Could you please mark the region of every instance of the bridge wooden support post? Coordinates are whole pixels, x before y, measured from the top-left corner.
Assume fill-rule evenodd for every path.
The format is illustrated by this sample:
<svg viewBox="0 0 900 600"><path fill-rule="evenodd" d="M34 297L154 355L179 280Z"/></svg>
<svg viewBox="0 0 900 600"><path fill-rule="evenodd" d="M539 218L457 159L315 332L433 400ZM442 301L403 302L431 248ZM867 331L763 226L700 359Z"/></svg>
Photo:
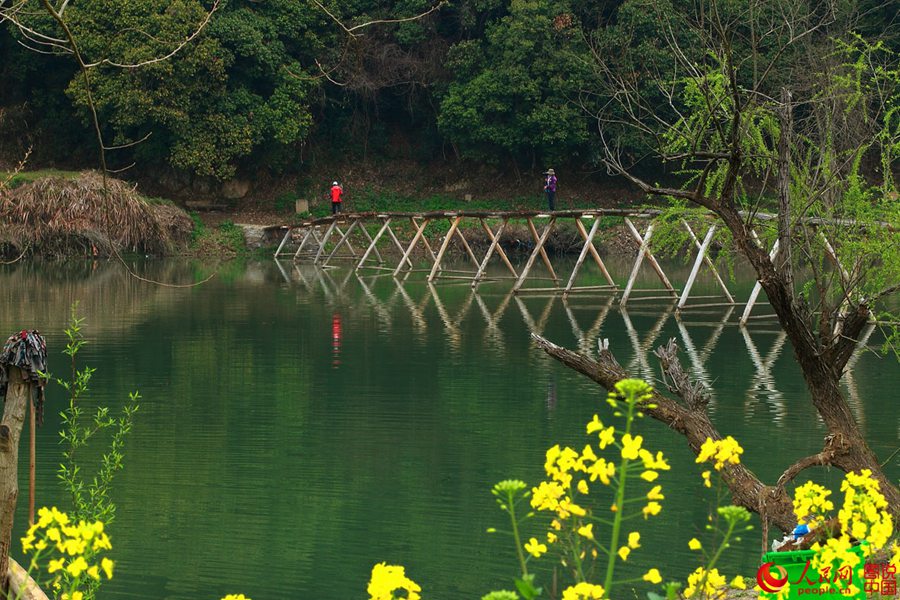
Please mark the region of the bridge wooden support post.
<svg viewBox="0 0 900 600"><path fill-rule="evenodd" d="M344 233L340 227L336 225L335 230L338 234L338 235L342 236L341 240L338 244L345 243L352 256L356 257L356 253L348 237L344 235ZM351 229L357 223L358 219L352 219L351 222Z"/></svg>
<svg viewBox="0 0 900 600"><path fill-rule="evenodd" d="M590 233L587 233L580 219L576 217L575 222L580 234L584 240L584 244L582 250L570 276L563 295L564 298L568 296L572 289L578 273L588 253L591 252L595 261L607 280L611 286L615 286L613 281L594 246L592 241L600 225L600 219L595 217Z"/></svg>
<svg viewBox="0 0 900 600"><path fill-rule="evenodd" d="M751 293L747 303L739 321L740 326L745 326L750 317L750 314L762 288L761 284L757 281ZM775 260L779 252L779 240L776 239L770 252L769 257L771 261ZM751 231L753 237L759 244L759 239L755 231Z"/></svg>
<svg viewBox="0 0 900 600"><path fill-rule="evenodd" d="M456 216L452 219L450 228L444 238L431 270L427 279L429 283L433 282L440 268L441 262L446 251L449 246L450 242L457 230L461 219L461 216Z"/></svg>
<svg viewBox="0 0 900 600"><path fill-rule="evenodd" d="M556 217L551 216L542 235L538 238L537 232L530 217L527 219L531 230L536 240L536 245L528 259L512 290L514 292L518 292L524 283L538 255L542 255L547 263L550 263L543 249L543 246L552 230L555 223ZM551 272L557 281L556 277L551 268Z"/></svg>
<svg viewBox="0 0 900 600"><path fill-rule="evenodd" d="M367 236L369 237L370 243L359 262L358 262L355 270L358 270L363 267L370 254L375 251L380 263L383 263L384 261L376 247L378 241L389 227L391 220L389 216L385 220L382 226L374 237L368 236L368 232L366 232Z"/></svg>
<svg viewBox="0 0 900 600"><path fill-rule="evenodd" d="M424 236L424 227L422 228L423 234L421 238L426 249L430 255L433 262L436 261L436 256L426 236ZM425 220L425 227L430 221L430 219L426 217ZM414 216L411 220L413 224L417 226Z"/></svg>
<svg viewBox="0 0 900 600"><path fill-rule="evenodd" d="M392 228L388 225L387 231L391 239L402 255L405 253L405 248L399 240L394 233ZM406 261L411 270L413 268L413 264L411 260L407 257ZM401 259L401 264L403 262Z"/></svg>
<svg viewBox="0 0 900 600"><path fill-rule="evenodd" d="M336 227L336 229L341 235L340 239L323 262L321 266L327 266L328 262L334 257L342 245L346 244L348 248L354 257L356 256L349 241L349 236L359 224L359 219L353 219L345 234L341 232L340 228Z"/></svg>
<svg viewBox="0 0 900 600"><path fill-rule="evenodd" d="M366 249L371 248L375 253L378 260L380 264L384 264L384 260L377 247L373 245L375 241L370 234L367 229L364 223L361 223L360 226L365 238L369 241L369 245Z"/></svg>
<svg viewBox="0 0 900 600"><path fill-rule="evenodd" d="M716 226L711 225L700 247L687 281L684 286L681 296L677 305L677 309L682 309L687 301L691 290L704 258L706 258L706 253L715 232ZM696 237L691 230L692 237L696 240Z"/></svg>
<svg viewBox="0 0 900 600"><path fill-rule="evenodd" d="M282 250L291 236L292 232L292 228L288 227L284 237L274 253L274 257L277 258L280 254Z"/></svg>
<svg viewBox="0 0 900 600"><path fill-rule="evenodd" d="M335 229L337 225L337 221L333 220L330 224L323 237L319 242L319 247L316 255L313 262L316 264L318 264L321 257L324 252L326 245L328 241Z"/></svg>
<svg viewBox="0 0 900 600"><path fill-rule="evenodd" d="M475 288L483 277L487 266L492 255L496 251L515 279L518 275L499 243L502 235L508 224L509 219L504 217L502 222L496 234L492 230L490 226L485 222L484 217L480 219L481 225L491 240L491 243L472 281L472 287Z"/></svg>
<svg viewBox="0 0 900 600"><path fill-rule="evenodd" d="M718 272L713 261L709 257L708 252L703 254L703 259L712 272L715 278L730 304L735 304L736 302ZM690 226L686 221L681 220L698 250L700 249L702 245Z"/></svg>
<svg viewBox="0 0 900 600"><path fill-rule="evenodd" d="M315 230L315 226L309 226L306 233L296 251L294 254L293 259L294 261L298 260L300 255L310 238L314 239L317 243L321 244L321 240Z"/></svg>
<svg viewBox="0 0 900 600"><path fill-rule="evenodd" d="M420 239L422 239L425 228L429 222L429 218L425 218L420 226L412 217L411 221L416 229L416 231L411 241L405 251L395 270L393 272L393 276L396 277L400 272L405 262L408 262L412 268L412 265L409 258L414 248Z"/></svg>
<svg viewBox="0 0 900 600"><path fill-rule="evenodd" d="M618 287L608 271L592 241L595 234L591 234L590 239L586 236L585 228L580 219L576 219L576 225L582 237L585 241L594 260L598 267L601 271L610 286ZM599 227L600 216L594 215L594 219L596 220L595 227Z"/></svg>
<svg viewBox="0 0 900 600"><path fill-rule="evenodd" d="M537 230L531 218L528 218L527 221L532 235L543 261L556 285L559 286L559 280L552 266L552 263L544 248L544 244L548 238L544 237L544 242L539 243L539 238ZM550 218L545 234L549 234L550 231L555 223L556 216Z"/></svg>
<svg viewBox="0 0 900 600"><path fill-rule="evenodd" d="M630 297L631 292L642 262L645 256L652 266L665 287L673 297L677 297L677 293L669 281L662 269L649 249L649 241L652 235L653 229L653 223L649 224L643 238L640 234L630 219L626 217L624 220L632 235L637 241L640 246L633 268L621 300L619 305L625 305Z"/></svg>
<svg viewBox="0 0 900 600"><path fill-rule="evenodd" d="M458 238L459 237L462 244L468 255L477 269L480 265L480 264L465 236L463 232L463 229L458 227L456 230L456 234Z"/></svg>

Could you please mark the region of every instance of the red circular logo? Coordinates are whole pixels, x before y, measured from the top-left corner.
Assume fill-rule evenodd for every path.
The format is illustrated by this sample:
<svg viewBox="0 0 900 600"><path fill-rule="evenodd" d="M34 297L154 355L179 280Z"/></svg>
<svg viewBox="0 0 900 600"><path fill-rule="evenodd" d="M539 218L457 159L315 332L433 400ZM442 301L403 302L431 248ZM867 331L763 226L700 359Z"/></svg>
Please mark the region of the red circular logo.
<svg viewBox="0 0 900 600"><path fill-rule="evenodd" d="M782 566L776 565L772 562L768 562L761 565L757 573L757 581L759 586L764 592L771 593L778 593L787 585L788 579L787 571ZM772 572L773 570L777 572L780 577L776 577Z"/></svg>

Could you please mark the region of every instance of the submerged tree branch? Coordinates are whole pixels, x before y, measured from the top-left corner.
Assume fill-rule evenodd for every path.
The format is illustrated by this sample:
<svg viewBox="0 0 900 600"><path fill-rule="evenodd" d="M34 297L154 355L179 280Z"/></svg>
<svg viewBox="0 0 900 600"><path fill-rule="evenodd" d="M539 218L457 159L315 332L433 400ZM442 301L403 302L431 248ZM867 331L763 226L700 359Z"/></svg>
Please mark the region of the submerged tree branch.
<svg viewBox="0 0 900 600"><path fill-rule="evenodd" d="M795 526L791 501L783 489L764 485L756 475L742 464L727 464L721 471L722 476L732 493L733 501L751 511L766 515L767 519L784 531L788 531ZM688 408L654 390L650 402L640 408L648 415L684 435L692 451L698 455L703 443L709 438L717 440L723 437L711 422L705 410ZM568 367L588 377L608 390L614 389L616 383L629 376L610 351L606 339L600 346L597 360L561 347L533 332L531 336L539 348Z"/></svg>

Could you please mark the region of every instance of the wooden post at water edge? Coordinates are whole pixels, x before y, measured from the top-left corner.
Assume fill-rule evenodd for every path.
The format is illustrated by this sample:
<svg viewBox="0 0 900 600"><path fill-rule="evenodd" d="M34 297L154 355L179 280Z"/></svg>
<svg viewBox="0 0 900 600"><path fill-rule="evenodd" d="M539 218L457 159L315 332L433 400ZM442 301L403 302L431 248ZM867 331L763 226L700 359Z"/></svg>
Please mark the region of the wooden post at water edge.
<svg viewBox="0 0 900 600"><path fill-rule="evenodd" d="M0 431L0 504L0 567L0 576L2 576L2 590L8 589L9 551L18 494L18 445L26 414L32 395L32 383L25 380L19 367L8 366L9 381Z"/></svg>

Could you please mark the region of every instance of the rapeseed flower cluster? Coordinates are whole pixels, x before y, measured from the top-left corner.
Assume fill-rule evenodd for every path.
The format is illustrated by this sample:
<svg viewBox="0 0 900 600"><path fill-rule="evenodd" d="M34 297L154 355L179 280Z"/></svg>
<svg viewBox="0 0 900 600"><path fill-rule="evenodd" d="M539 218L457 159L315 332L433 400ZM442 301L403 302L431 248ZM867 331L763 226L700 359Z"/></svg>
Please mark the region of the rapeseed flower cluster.
<svg viewBox="0 0 900 600"><path fill-rule="evenodd" d="M222 598L222 600L252 600L243 594L229 594Z"/></svg>
<svg viewBox="0 0 900 600"><path fill-rule="evenodd" d="M391 565L382 562L374 565L367 590L371 600L393 600L399 597L395 594L400 590L404 595L398 596L409 600L420 600L421 587L406 576L404 567Z"/></svg>
<svg viewBox="0 0 900 600"><path fill-rule="evenodd" d="M603 587L599 585L591 584L584 581L563 590L562 600L603 600L605 592Z"/></svg>
<svg viewBox="0 0 900 600"><path fill-rule="evenodd" d="M533 537L523 547L534 558L546 553L549 545L556 545L563 566L571 570L576 583L563 591L563 599L570 600L601 598L612 590L615 561L628 561L632 552L640 547L640 532L624 529L622 524L634 517L648 518L660 514L664 497L662 485L655 483L661 471L671 470L662 452L653 452L645 446L644 437L631 430L634 420L643 416L642 409L651 405L652 388L640 380L622 380L606 399L613 410L613 416L622 418L625 422L621 428L603 421L596 413L586 425L586 433L593 439L580 450L555 445L546 451L544 467L547 478L531 489L530 504L536 511L552 513L553 517L546 535L546 544ZM607 555L606 577L601 586L585 581L583 563L588 560L597 559L601 553ZM590 501L602 487L611 487L612 500L607 511L596 511L596 503ZM650 489L639 493L632 482L629 488L631 496L624 494L629 477L633 481L641 479ZM657 583L663 579L657 569L650 569L642 579ZM603 526L608 526L608 539L600 541Z"/></svg>
<svg viewBox="0 0 900 600"><path fill-rule="evenodd" d="M82 600L84 594L77 589L84 574L94 581L100 581L102 576L111 579L113 575L114 562L101 554L112 549L110 540L104 529L104 524L101 520L90 523L82 520L77 523L72 522L69 516L55 507L50 508L42 507L38 512L38 520L28 530L25 536L21 538L23 553L33 555L29 567L29 574L40 567L41 559L48 558L46 569L48 575L54 575L50 582L53 587L59 589L65 575L68 591L61 593L60 597L69 600Z"/></svg>
<svg viewBox="0 0 900 600"><path fill-rule="evenodd" d="M891 514L887 510L888 503L881 493L878 480L874 479L870 470L864 469L858 475L853 472L847 473L840 489L844 494L843 508L838 513L838 519L844 532L859 540L866 540L869 544L863 548L867 556L872 552L885 546L893 533L893 522Z"/></svg>
<svg viewBox="0 0 900 600"><path fill-rule="evenodd" d="M725 439L717 440L713 440L709 437L702 445L699 454L696 459L695 463L702 463L714 458L714 467L717 471L722 469L725 464L739 464L743 449L737 441L731 436L727 436ZM708 475L703 478L708 481Z"/></svg>
<svg viewBox="0 0 900 600"><path fill-rule="evenodd" d="M826 517L834 507L833 502L828 499L831 491L811 481L798 487L795 491L793 502L793 509L799 524L808 524L811 529L819 526L825 521Z"/></svg>
<svg viewBox="0 0 900 600"><path fill-rule="evenodd" d="M881 492L879 482L873 478L870 470L863 470L859 473L851 472L846 474L840 488L843 495L843 502L837 516L840 528L834 535L823 542L817 542L810 547L817 552L810 564L810 570L816 573L849 571L856 572L862 569L864 559L886 546L894 531L892 515L887 511L888 504ZM811 528L823 527L835 505L829 498L831 492L820 485L809 482L795 489L793 505L798 522L809 524ZM850 582L841 593L853 595L860 591ZM900 550L894 545L892 562L900 567ZM836 581L821 581L821 588L827 588L837 585ZM847 580L840 578L841 584Z"/></svg>
<svg viewBox="0 0 900 600"><path fill-rule="evenodd" d="M576 502L573 490L573 481L578 477L574 490L584 497L590 493L590 485L598 482L605 486L618 484L617 468L618 463L597 455L592 445L588 444L579 452L572 448L555 445L547 450L544 468L549 478L532 489L531 506L537 510L556 512L559 520L566 520L572 515L580 517L587 515L586 510ZM618 448L621 459L638 462L641 478L649 482L656 481L659 471L669 470L670 466L661 451L654 454L643 447L643 436L626 432L617 439L615 426L605 426L597 414L586 426L588 435L596 433L598 438L597 449L602 451L611 446ZM665 499L658 484L647 495L648 503L642 510L644 517L658 514L662 506L656 501ZM617 407L616 400L612 398L611 403Z"/></svg>
<svg viewBox="0 0 900 600"><path fill-rule="evenodd" d="M725 576L719 573L718 569L714 568L708 570L701 566L689 575L684 593L685 598L707 598L711 600L718 600L725 597L726 590L725 586L727 581ZM739 583L743 583L742 578Z"/></svg>

